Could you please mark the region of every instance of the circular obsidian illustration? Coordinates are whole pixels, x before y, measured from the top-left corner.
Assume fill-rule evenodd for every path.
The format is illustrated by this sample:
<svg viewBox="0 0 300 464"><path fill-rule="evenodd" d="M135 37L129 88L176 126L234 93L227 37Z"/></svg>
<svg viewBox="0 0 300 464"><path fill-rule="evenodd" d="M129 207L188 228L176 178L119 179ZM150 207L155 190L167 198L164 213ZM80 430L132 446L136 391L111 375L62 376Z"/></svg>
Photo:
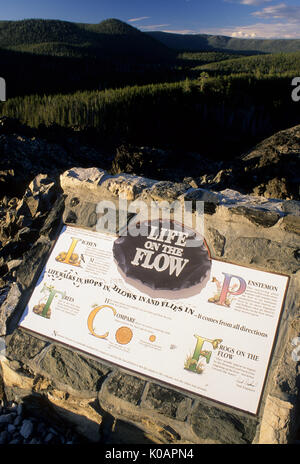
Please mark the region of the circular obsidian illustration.
<svg viewBox="0 0 300 464"><path fill-rule="evenodd" d="M199 293L206 285L210 277L211 261L208 248L203 237L193 230L175 221L158 219L153 221L146 221L128 226L127 234L116 239L113 246L113 254L120 273L126 282L152 297L158 297L174 299L183 298ZM142 233L137 234L137 229L141 229Z"/></svg>

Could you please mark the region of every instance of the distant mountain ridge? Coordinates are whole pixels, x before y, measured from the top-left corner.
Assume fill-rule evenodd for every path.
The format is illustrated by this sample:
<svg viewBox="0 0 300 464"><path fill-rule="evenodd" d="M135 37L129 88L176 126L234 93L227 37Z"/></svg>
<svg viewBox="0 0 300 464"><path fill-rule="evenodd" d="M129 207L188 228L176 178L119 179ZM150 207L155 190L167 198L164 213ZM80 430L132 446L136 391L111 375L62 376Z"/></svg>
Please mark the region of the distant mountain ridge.
<svg viewBox="0 0 300 464"><path fill-rule="evenodd" d="M0 48L44 54L50 54L53 48L56 54L68 54L71 49L78 55L104 57L111 55L116 56L130 56L146 61L168 59L175 54L159 41L131 26L117 19L109 19L96 24L76 23L58 20L28 19L19 21L0 21Z"/></svg>
<svg viewBox="0 0 300 464"><path fill-rule="evenodd" d="M291 52L300 51L300 39L243 39L226 36L201 34L185 34L171 33L156 31L151 31L146 33L170 48L180 51L238 51L264 53L268 53Z"/></svg>
<svg viewBox="0 0 300 464"><path fill-rule="evenodd" d="M300 39L242 39L219 35L170 33L157 31L144 32L118 19L110 18L96 24L78 23L59 20L29 19L14 21L0 21L0 48L44 54L55 54L81 56L101 56L111 54L115 56L131 55L144 61L171 60L177 51L225 51L251 53L265 53L294 52L300 50Z"/></svg>

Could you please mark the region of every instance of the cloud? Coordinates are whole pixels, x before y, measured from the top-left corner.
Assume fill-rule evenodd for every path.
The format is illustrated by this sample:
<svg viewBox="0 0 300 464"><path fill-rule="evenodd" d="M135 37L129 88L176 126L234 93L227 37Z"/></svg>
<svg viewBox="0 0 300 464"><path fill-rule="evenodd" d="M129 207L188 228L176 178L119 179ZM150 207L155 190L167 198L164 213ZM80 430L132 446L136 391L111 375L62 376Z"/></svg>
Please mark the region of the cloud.
<svg viewBox="0 0 300 464"><path fill-rule="evenodd" d="M153 25L141 26L139 27L143 30L154 30L159 29L163 27L167 27L171 25L169 24L159 24L157 25Z"/></svg>
<svg viewBox="0 0 300 464"><path fill-rule="evenodd" d="M267 19L286 19L293 22L300 22L300 6L296 6L288 5L284 3L274 5L261 9L263 10L253 12L252 15L260 18Z"/></svg>
<svg viewBox="0 0 300 464"><path fill-rule="evenodd" d="M224 35L241 38L268 38L272 39L277 38L300 38L300 6L288 5L284 2L273 5L266 6L265 4L274 0L224 0L225 2L234 3L251 6L261 6L262 8L252 12L251 16L256 18L257 22L247 26L229 27L218 29L211 29L212 32L206 32L209 33Z"/></svg>
<svg viewBox="0 0 300 464"><path fill-rule="evenodd" d="M253 6L258 6L263 4L266 3L273 1L274 0L224 0L225 2L230 3L236 3L244 5Z"/></svg>
<svg viewBox="0 0 300 464"><path fill-rule="evenodd" d="M256 18L257 22L244 26L237 26L218 28L206 28L201 30L189 29L181 29L173 30L169 28L170 24L159 24L139 27L143 30L160 30L164 32L180 34L200 34L223 35L236 38L251 39L261 38L268 39L300 39L300 6L288 5L283 2L278 4L266 6L251 13L252 17ZM275 0L223 0L229 3L237 3L250 6L259 6Z"/></svg>
<svg viewBox="0 0 300 464"><path fill-rule="evenodd" d="M276 39L280 38L291 39L300 39L300 31L299 22L289 21L282 21L280 22L279 21L272 23L268 23L259 22L246 26L231 27L221 28L211 28L201 31L201 33L211 34L216 35L222 35L229 36L237 38L255 38Z"/></svg>
<svg viewBox="0 0 300 464"><path fill-rule="evenodd" d="M264 3L266 3L271 1L273 0L242 0L240 1L239 2L239 3L244 5L248 5L252 6L252 5L256 6L261 5Z"/></svg>
<svg viewBox="0 0 300 464"><path fill-rule="evenodd" d="M179 30L163 30L162 32L178 34L199 34L201 33L194 30L186 29L181 29Z"/></svg>
<svg viewBox="0 0 300 464"><path fill-rule="evenodd" d="M257 36L256 32L253 32L249 31L249 32L238 30L240 31L234 32L232 33L232 37L239 38L256 38Z"/></svg>
<svg viewBox="0 0 300 464"><path fill-rule="evenodd" d="M150 19L152 17L145 16L141 17L128 19L128 22L136 22L141 21L146 19Z"/></svg>

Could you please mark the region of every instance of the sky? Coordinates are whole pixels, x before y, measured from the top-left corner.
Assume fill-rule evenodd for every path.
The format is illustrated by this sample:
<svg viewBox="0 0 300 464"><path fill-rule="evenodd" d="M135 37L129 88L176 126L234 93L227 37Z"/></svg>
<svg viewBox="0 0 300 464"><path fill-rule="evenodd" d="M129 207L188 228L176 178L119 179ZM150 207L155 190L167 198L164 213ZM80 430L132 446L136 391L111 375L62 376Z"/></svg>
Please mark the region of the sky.
<svg viewBox="0 0 300 464"><path fill-rule="evenodd" d="M109 18L117 18L143 31L160 31L191 34L201 33L225 35L242 38L300 38L300 0L141 0L45 0L0 0L0 20L14 20L30 18L57 19L76 22L91 23L96 23Z"/></svg>

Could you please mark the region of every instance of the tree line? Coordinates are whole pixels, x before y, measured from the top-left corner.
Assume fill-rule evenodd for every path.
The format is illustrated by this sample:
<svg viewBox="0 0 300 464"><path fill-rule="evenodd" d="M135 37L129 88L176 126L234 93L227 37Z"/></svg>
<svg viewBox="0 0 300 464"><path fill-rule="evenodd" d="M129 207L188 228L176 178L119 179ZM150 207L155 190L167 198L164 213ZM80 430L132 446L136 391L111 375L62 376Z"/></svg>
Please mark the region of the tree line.
<svg viewBox="0 0 300 464"><path fill-rule="evenodd" d="M72 94L32 95L10 99L0 105L0 114L15 118L32 127L57 125L82 131L93 130L105 142L117 145L123 143L139 143L160 146L179 146L196 150L213 157L227 157L240 153L241 146L252 146L257 139L270 135L277 129L290 126L299 122L299 108L291 97L291 82L289 78L280 76L266 75L259 77L245 73L227 76L211 76L203 71L196 79L187 79L177 82L129 86L122 88L99 91L78 91Z"/></svg>

